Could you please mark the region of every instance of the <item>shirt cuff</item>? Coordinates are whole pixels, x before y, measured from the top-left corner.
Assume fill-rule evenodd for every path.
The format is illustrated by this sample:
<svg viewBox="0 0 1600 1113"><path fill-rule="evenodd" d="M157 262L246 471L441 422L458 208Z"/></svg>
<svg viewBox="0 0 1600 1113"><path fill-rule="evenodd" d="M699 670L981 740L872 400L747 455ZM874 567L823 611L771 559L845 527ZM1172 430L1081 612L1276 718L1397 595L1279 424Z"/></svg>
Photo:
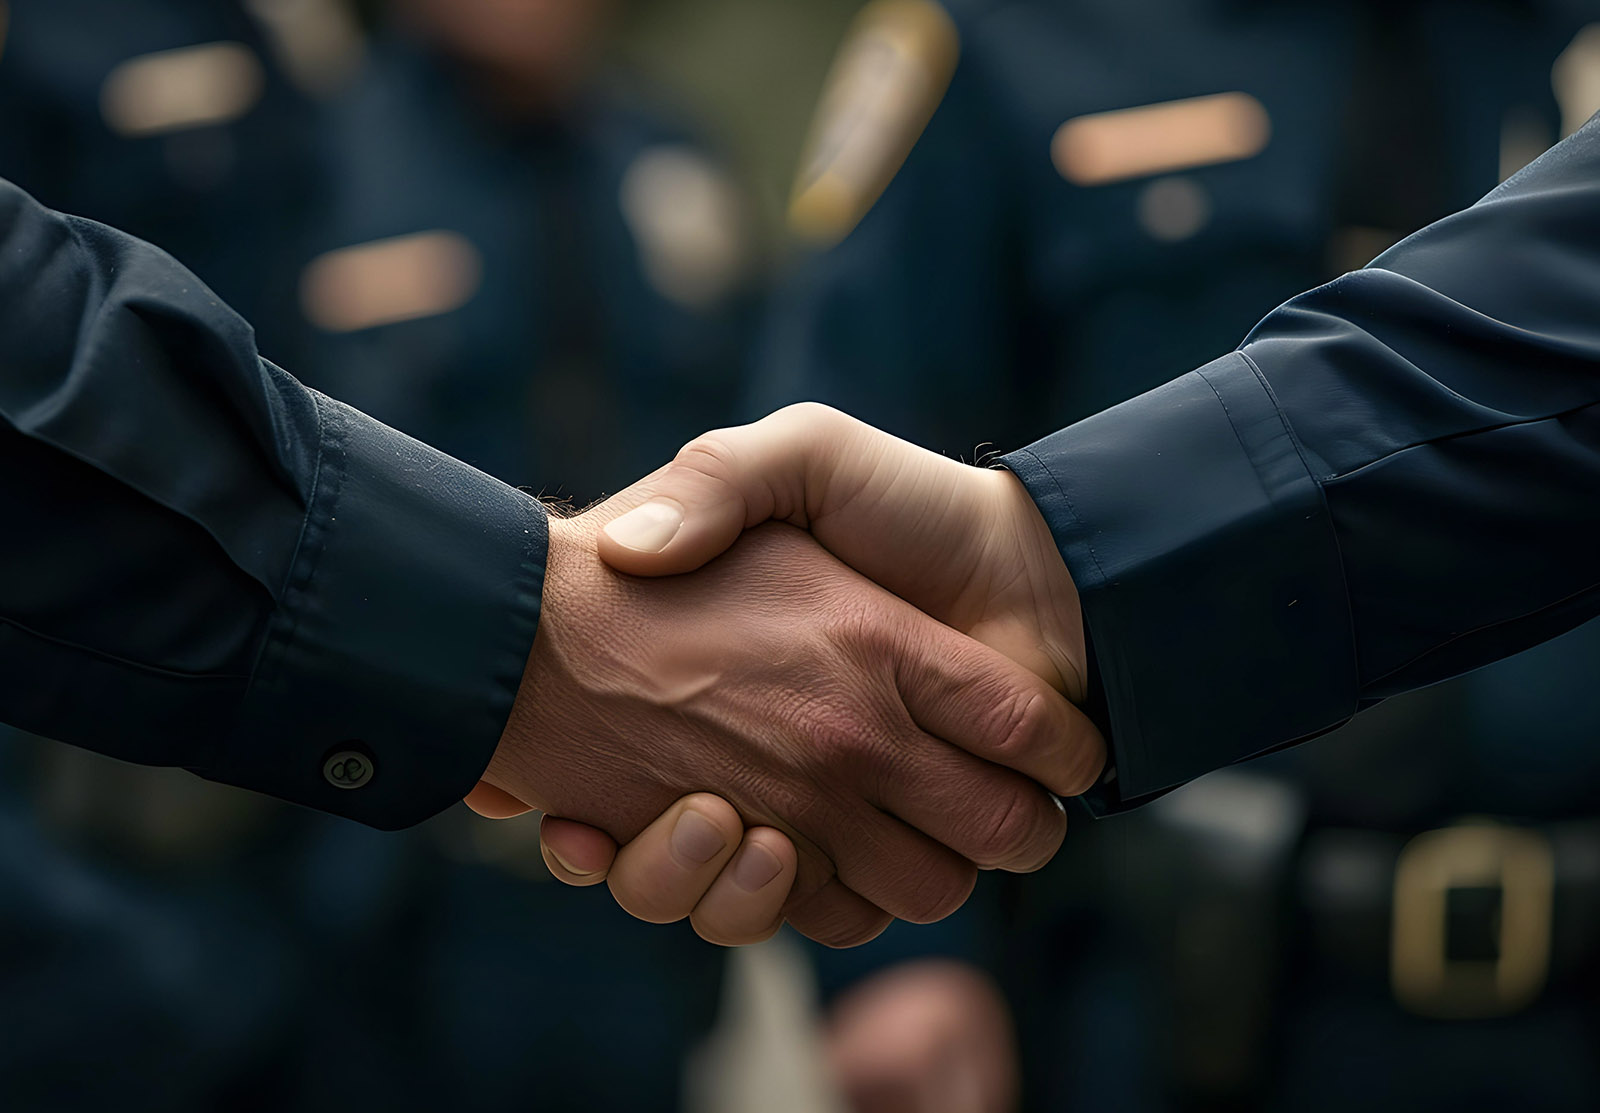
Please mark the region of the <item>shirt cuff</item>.
<svg viewBox="0 0 1600 1113"><path fill-rule="evenodd" d="M1022 480L1049 524L1080 595L1101 678L1111 777L1090 794L1090 809L1104 813L1132 807L1212 770L1323 732L1354 714L1358 696L1355 642L1337 541L1321 490L1303 460L1291 428L1253 364L1238 352L1012 454L1001 461Z"/></svg>
<svg viewBox="0 0 1600 1113"><path fill-rule="evenodd" d="M300 543L234 730L215 764L200 774L389 830L420 822L464 798L486 767L508 719L537 627L548 539L546 516L537 500L328 398L316 395L322 426L320 460Z"/></svg>

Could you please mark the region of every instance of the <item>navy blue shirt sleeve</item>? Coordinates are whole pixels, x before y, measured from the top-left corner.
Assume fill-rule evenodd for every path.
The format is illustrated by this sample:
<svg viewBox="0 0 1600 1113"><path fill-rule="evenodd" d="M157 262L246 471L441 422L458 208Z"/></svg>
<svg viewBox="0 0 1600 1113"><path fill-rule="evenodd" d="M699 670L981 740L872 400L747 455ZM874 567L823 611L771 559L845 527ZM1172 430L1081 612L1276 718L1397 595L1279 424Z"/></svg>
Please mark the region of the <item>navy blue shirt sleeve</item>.
<svg viewBox="0 0 1600 1113"><path fill-rule="evenodd" d="M1377 699L1453 676L1531 646L1600 614L1600 123L1593 122L1472 207L1415 234L1364 268L1288 302L1263 320L1236 353L1006 457L1048 519L1080 591L1103 690L1115 773L1097 792L1101 808L1128 807L1212 769L1326 731Z"/></svg>
<svg viewBox="0 0 1600 1113"><path fill-rule="evenodd" d="M539 502L299 384L258 355L250 327L169 255L104 226L54 213L0 181L0 524L0 721L141 764L170 765L389 829L417 822L463 798L487 764L509 714L537 625L547 533ZM371 763L372 777L358 789L338 788L323 772L329 757L348 751Z"/></svg>

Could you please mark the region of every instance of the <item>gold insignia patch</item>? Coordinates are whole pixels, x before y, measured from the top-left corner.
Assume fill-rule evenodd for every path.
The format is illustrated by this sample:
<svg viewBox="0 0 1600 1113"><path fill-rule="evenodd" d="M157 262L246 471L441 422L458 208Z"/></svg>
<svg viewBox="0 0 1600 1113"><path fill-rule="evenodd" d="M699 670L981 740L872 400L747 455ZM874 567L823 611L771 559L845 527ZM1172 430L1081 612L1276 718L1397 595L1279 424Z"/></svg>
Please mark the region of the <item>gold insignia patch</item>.
<svg viewBox="0 0 1600 1113"><path fill-rule="evenodd" d="M1243 92L1228 92L1074 117L1059 127L1052 142L1051 157L1061 175L1075 185L1092 186L1250 158L1262 152L1270 136L1270 119L1259 100Z"/></svg>
<svg viewBox="0 0 1600 1113"><path fill-rule="evenodd" d="M446 231L430 231L395 237L335 250L319 257L308 266L301 281L302 308L310 321L327 332L350 332L442 314L464 306L478 290L483 265L478 250L460 234Z"/></svg>
<svg viewBox="0 0 1600 1113"><path fill-rule="evenodd" d="M847 236L883 193L915 145L947 91L959 58L960 36L949 15L933 0L874 0L860 13L829 75L807 145L789 212L790 227L797 236L821 245L835 243Z"/></svg>

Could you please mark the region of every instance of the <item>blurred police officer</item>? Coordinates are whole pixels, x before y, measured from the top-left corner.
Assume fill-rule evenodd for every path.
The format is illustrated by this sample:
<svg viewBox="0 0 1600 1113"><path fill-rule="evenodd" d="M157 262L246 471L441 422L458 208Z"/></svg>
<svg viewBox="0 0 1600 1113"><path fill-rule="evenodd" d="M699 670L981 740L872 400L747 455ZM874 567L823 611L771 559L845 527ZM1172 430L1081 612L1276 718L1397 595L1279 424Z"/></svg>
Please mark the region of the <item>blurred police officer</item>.
<svg viewBox="0 0 1600 1113"><path fill-rule="evenodd" d="M109 1103L155 1109L212 1109L288 1093L282 1070L310 986L337 963L322 963L301 912L317 902L297 865L349 833L329 823L171 771L130 767L7 733L5 904L7 1029L1 1066L7 1103L18 1109L95 1109ZM266 350L280 353L294 333L292 279L298 258L286 245L304 228L315 194L306 136L315 108L309 95L336 81L359 42L330 5L172 0L15 0L0 7L0 173L55 207L116 225L163 245L252 318Z"/></svg>
<svg viewBox="0 0 1600 1113"><path fill-rule="evenodd" d="M1147 389L1232 348L1266 308L1366 260L1413 228L1468 204L1560 135L1550 69L1557 55L1568 131L1583 121L1583 71L1598 68L1584 4L1483 2L1375 4L1053 0L1018 2L882 0L867 6L835 65L790 209L800 256L772 307L754 410L813 397L949 454L981 455L983 442L1014 446ZM1589 678L1600 655L1600 630L1584 629L1519 661L1392 705L1273 767L1204 782L1137 817L1083 833L1056 867L1058 884L1020 886L1012 896L1014 986L1036 1108L1085 1103L1313 1109L1391 1102L1396 1109L1592 1108L1600 1089L1588 1043L1595 1037L1593 915L1600 839L1591 818L1600 757L1590 743L1600 715ZM1553 887L1528 889L1509 873L1551 871ZM1499 935L1509 921L1530 925L1525 936Z"/></svg>
<svg viewBox="0 0 1600 1113"><path fill-rule="evenodd" d="M299 372L307 382L511 483L579 483L545 491L584 503L653 468L698 428L723 421L743 370L751 262L740 188L706 143L600 58L615 13L609 0L400 0L354 87L333 103L320 135L328 207L298 284L308 339ZM402 1005L418 1035L411 1050L455 1108L504 1108L534 1093L551 1110L677 1109L684 1059L709 1028L718 998L722 955L683 926L653 930L589 895L550 885L539 855L536 817L486 825L457 814L433 823L429 873L437 913L422 922L414 991ZM321 1073L329 1105L341 1084L331 1070ZM621 1052L627 1070L572 1068L612 1061Z"/></svg>
<svg viewBox="0 0 1600 1113"><path fill-rule="evenodd" d="M751 259L740 188L720 160L646 88L599 67L612 5L604 0L499 3L406 1L396 4L397 30L385 38L356 88L334 107L326 132L330 209L317 256L301 277L302 305L319 342L306 373L316 384L513 482L583 475L585 497L614 489L666 457L701 424L724 416L743 367Z"/></svg>

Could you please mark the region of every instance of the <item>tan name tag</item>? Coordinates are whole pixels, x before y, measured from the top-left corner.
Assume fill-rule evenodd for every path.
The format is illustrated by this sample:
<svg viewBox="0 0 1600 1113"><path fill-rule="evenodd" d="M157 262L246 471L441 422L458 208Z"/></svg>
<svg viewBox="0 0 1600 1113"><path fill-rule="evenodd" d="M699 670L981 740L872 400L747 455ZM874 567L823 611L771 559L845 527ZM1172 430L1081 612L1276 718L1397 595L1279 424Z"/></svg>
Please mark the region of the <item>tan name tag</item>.
<svg viewBox="0 0 1600 1113"><path fill-rule="evenodd" d="M1250 158L1262 152L1270 138L1270 119L1259 100L1243 92L1229 92L1075 117L1060 126L1052 142L1052 161L1063 177L1076 185L1091 186Z"/></svg>
<svg viewBox="0 0 1600 1113"><path fill-rule="evenodd" d="M933 0L876 0L861 13L827 80L789 211L790 227L800 237L822 243L837 242L849 233L879 198L912 150L947 91L959 57L959 34L947 13Z"/></svg>
<svg viewBox="0 0 1600 1113"><path fill-rule="evenodd" d="M315 325L329 332L348 332L443 314L467 304L481 283L482 264L479 252L465 237L450 231L428 231L362 244L329 252L310 262L301 279L301 298L304 314Z"/></svg>
<svg viewBox="0 0 1600 1113"><path fill-rule="evenodd" d="M234 42L217 42L144 55L122 62L107 75L101 90L101 111L108 126L119 134L130 137L150 136L233 121L251 111L263 93L264 75L260 62L248 47Z"/></svg>

